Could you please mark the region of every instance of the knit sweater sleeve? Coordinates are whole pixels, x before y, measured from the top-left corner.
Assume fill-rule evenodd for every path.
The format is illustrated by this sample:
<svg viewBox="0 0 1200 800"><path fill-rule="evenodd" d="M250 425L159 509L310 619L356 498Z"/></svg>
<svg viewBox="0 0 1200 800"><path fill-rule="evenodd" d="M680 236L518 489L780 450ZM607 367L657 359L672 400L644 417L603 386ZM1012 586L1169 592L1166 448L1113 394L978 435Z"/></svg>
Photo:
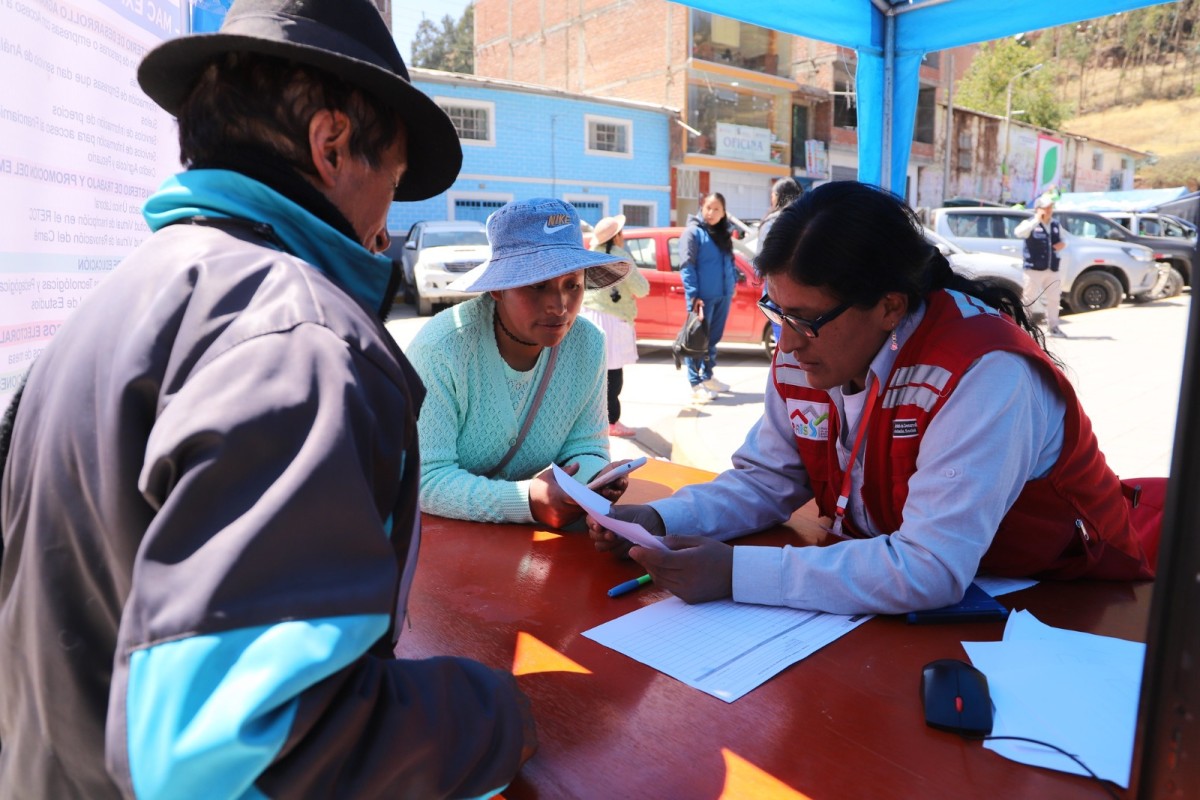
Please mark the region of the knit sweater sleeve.
<svg viewBox="0 0 1200 800"><path fill-rule="evenodd" d="M483 476L507 453L507 428L497 424L485 427L470 424L472 418L479 419L474 407L475 402L507 402L506 398L487 398L479 379L479 350L474 339L479 332L472 326L461 327L450 322L458 307L441 312L415 337L406 354L425 384L427 393L417 422L421 456L420 504L423 512L459 519L495 522L531 522L528 481L499 480Z"/></svg>
<svg viewBox="0 0 1200 800"><path fill-rule="evenodd" d="M563 344L552 386L562 390L561 398L555 401L558 408L567 410L563 420L568 426L555 462L562 464L579 463L579 470L575 477L585 483L610 461L607 433L607 405L605 363L605 346L603 334L593 326L582 326L577 323Z"/></svg>
<svg viewBox="0 0 1200 800"><path fill-rule="evenodd" d="M621 288L638 298L647 296L650 291L650 286L648 280L642 272L640 268L635 265L630 270L620 284ZM621 250L621 254L627 257L632 264L633 261L632 256L627 255L627 251Z"/></svg>

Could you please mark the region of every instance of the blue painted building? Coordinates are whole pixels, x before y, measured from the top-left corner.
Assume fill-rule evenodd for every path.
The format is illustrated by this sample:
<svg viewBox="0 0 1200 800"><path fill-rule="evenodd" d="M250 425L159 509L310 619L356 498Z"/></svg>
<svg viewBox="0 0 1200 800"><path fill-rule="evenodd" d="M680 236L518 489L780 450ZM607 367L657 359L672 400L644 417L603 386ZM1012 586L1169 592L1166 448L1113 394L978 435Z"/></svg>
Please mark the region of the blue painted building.
<svg viewBox="0 0 1200 800"><path fill-rule="evenodd" d="M672 125L679 115L675 109L619 99L601 99L528 84L431 70L411 69L412 82L448 112L458 130L465 157L459 179L449 191L425 201L393 204L389 217L389 230L402 235L418 220L481 220L508 201L553 196L573 203L584 220L593 224L605 215L625 214L631 227L669 225Z"/></svg>

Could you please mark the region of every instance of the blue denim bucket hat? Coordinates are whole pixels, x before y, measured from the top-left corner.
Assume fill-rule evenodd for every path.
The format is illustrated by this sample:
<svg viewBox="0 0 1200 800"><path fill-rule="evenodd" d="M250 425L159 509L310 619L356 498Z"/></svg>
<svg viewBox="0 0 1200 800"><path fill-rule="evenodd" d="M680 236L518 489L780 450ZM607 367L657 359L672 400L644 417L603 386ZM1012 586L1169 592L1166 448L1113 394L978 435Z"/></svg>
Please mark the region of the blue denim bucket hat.
<svg viewBox="0 0 1200 800"><path fill-rule="evenodd" d="M633 265L620 257L586 249L583 245L579 216L573 206L564 201L546 197L507 203L488 217L486 225L491 257L449 285L451 289L467 292L497 291L537 284L581 269L585 269L585 284L588 289L602 288L622 280Z"/></svg>

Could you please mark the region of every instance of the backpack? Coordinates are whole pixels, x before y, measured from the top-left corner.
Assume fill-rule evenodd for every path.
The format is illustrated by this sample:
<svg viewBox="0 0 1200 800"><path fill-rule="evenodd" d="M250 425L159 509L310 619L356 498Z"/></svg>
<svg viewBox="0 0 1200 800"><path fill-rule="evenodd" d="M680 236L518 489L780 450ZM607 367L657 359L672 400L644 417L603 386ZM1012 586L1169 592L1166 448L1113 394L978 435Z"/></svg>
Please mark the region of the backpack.
<svg viewBox="0 0 1200 800"><path fill-rule="evenodd" d="M707 355L709 342L709 333L708 324L703 312L703 308L697 311L689 311L687 319L677 335L672 349L675 366L677 370L681 369L683 357L701 358Z"/></svg>

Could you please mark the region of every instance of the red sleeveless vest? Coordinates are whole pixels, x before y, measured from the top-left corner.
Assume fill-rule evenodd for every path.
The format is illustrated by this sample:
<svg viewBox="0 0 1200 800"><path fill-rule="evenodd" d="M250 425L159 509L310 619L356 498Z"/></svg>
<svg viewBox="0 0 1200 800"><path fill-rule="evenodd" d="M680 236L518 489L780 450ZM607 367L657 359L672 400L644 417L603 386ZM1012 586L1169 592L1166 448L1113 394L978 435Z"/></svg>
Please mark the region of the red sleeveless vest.
<svg viewBox="0 0 1200 800"><path fill-rule="evenodd" d="M1130 580L1153 578L1153 572L1131 526L1128 504L1117 476L1109 469L1087 418L1070 383L1042 350L1011 319L959 292L939 291L930 295L924 318L898 354L884 391L867 401L875 404L866 436L862 498L871 518L880 529L891 532L900 529L910 476L916 471L916 460L927 425L942 408L969 367L980 357L992 351L1010 351L1029 359L1054 380L1066 405L1062 454L1046 477L1029 480L1003 519L979 567L994 575L1064 579L1079 578ZM806 468L821 514L832 517L843 478L836 451L840 420L828 393L811 388L792 356L779 351L773 366L773 381L788 409L800 456Z"/></svg>

